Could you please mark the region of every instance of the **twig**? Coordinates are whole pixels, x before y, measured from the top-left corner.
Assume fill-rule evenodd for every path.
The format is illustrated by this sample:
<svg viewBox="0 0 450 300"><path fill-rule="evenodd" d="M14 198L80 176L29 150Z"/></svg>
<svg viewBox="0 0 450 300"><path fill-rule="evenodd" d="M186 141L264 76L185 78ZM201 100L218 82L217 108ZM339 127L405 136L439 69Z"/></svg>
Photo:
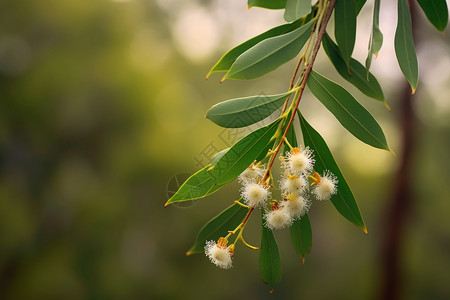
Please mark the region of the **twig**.
<svg viewBox="0 0 450 300"><path fill-rule="evenodd" d="M318 35L312 54L311 59L309 62L305 71L303 79L299 88L298 96L293 110L290 119L284 132L280 142L277 147L273 152L271 159L269 163L265 174L261 182L265 182L269 176L270 170L277 155L280 149L283 144L288 131L295 117L306 83L313 66L315 59L320 48L321 41L325 33L328 22L335 5L336 0L331 0L323 19L320 25L321 26L319 30Z"/></svg>

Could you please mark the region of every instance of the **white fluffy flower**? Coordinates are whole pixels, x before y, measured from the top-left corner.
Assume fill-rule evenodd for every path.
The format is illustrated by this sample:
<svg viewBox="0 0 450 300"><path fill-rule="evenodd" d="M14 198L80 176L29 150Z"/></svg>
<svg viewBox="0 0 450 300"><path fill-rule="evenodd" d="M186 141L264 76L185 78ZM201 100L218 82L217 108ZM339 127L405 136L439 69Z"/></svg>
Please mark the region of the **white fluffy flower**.
<svg viewBox="0 0 450 300"><path fill-rule="evenodd" d="M314 156L311 150L308 147L302 151L298 148L294 148L286 155L284 167L292 173L299 175L303 173L307 173L311 172L315 162L313 158Z"/></svg>
<svg viewBox="0 0 450 300"><path fill-rule="evenodd" d="M309 201L303 197L297 194L286 194L284 198L285 198L285 201L281 202L281 207L286 207L291 215L294 219L297 219L304 215L304 214L308 212L310 205L310 201Z"/></svg>
<svg viewBox="0 0 450 300"><path fill-rule="evenodd" d="M324 171L323 175L321 177L317 172L313 175L315 182L311 185L315 185L314 186L313 192L318 200L326 200L330 199L331 196L337 193L337 186L338 180L336 176L329 171L327 170L328 171Z"/></svg>
<svg viewBox="0 0 450 300"><path fill-rule="evenodd" d="M206 255L211 261L213 263L219 267L226 269L228 269L232 267L232 253L228 247L227 246L220 243L221 242L217 243L216 242L211 240L206 243L205 249L205 253Z"/></svg>
<svg viewBox="0 0 450 300"><path fill-rule="evenodd" d="M258 178L262 179L264 175L266 170L261 166L253 163L239 175L238 179L241 183L250 182L256 182Z"/></svg>
<svg viewBox="0 0 450 300"><path fill-rule="evenodd" d="M281 229L287 227L288 227L292 224L293 220L288 208L286 207L280 207L276 209L269 212L264 215L266 221L265 223L266 227L267 227L273 230Z"/></svg>
<svg viewBox="0 0 450 300"><path fill-rule="evenodd" d="M307 186L308 183L306 177L303 175L293 175L286 173L284 177L280 180L280 186L282 193L300 193L304 191Z"/></svg>
<svg viewBox="0 0 450 300"><path fill-rule="evenodd" d="M241 196L244 200L245 204L251 207L264 207L268 198L271 196L271 192L268 190L270 186L265 186L260 183L250 182L246 182L241 190Z"/></svg>

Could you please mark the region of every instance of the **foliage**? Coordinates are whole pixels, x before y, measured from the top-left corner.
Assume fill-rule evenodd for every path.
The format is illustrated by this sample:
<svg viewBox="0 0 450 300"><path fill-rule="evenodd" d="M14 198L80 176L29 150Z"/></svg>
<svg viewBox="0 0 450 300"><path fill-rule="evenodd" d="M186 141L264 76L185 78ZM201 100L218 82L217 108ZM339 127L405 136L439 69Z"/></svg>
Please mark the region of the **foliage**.
<svg viewBox="0 0 450 300"><path fill-rule="evenodd" d="M234 255L237 240L253 249L258 249L247 244L242 236L246 223L254 210L261 208L263 217L260 256L261 277L268 284L273 285L281 280L281 264L279 252L272 230L289 226L294 249L302 258L310 252L312 245L312 233L307 211L313 200L329 199L341 215L367 233L367 229L355 198L324 139L302 116L300 102L305 88L309 88L313 95L332 113L345 129L361 141L376 148L391 151L381 128L375 119L345 88L314 71L313 65L321 43L332 64L341 76L364 94L387 105L381 88L376 78L370 71L373 55L377 55L382 45L383 37L379 27L380 0L375 0L371 33L365 67L352 56L355 43L357 16L366 1L348 0L318 0L312 7L309 1L299 0L275 1L249 0L247 5L270 9L285 9L284 18L288 23L271 29L233 48L220 59L209 73L225 72L223 79L251 79L265 75L299 55L299 59L291 81L290 89L284 93L269 96L261 95L228 100L215 105L207 112L206 117L218 125L227 128L235 128L247 126L263 120L278 110L276 120L254 131L223 152L211 163L190 177L166 204L203 198L237 178L243 185L242 198L203 227L189 253L201 252L209 238L217 242L216 246ZM398 21L395 37L395 51L400 67L414 94L418 84L418 66L414 47L410 12L406 0L398 0ZM272 173L273 162L278 156L281 160L285 173L280 182L287 183L291 180L306 180L307 187L300 187L296 193L281 185L281 200L268 201L268 197L277 191ZM447 7L445 1L418 1L429 20L438 30L443 31L447 23ZM294 119L299 119L304 145L298 145L293 123ZM287 216L283 210L287 207L292 209L294 201L301 201L301 208L297 215ZM326 32L328 21L334 11L334 41ZM304 168L295 170L298 159L305 164ZM235 241L228 246L228 238L236 236ZM283 146L288 150L285 155L280 151Z"/></svg>

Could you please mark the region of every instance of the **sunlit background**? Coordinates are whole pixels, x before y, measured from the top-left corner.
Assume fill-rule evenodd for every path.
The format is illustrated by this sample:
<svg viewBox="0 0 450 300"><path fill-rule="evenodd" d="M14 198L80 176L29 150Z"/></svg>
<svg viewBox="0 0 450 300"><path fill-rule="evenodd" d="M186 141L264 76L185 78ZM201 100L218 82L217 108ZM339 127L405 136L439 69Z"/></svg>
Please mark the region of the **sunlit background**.
<svg viewBox="0 0 450 300"><path fill-rule="evenodd" d="M0 299L234 299L372 299L377 297L381 283L381 255L388 205L392 191L399 179L395 175L402 157L363 144L345 131L329 112L307 92L301 106L306 118L325 138L357 199L369 231L368 236L338 214L330 202L313 203L310 215L313 232L313 248L304 265L291 247L288 229L276 232L283 265L283 280L272 293L259 277L258 252L238 245L232 270L221 270L210 263L204 255L185 256L201 226L239 197L239 187L236 182L201 201L162 208L179 181L206 164L212 153L227 147L234 137L203 117L212 104L231 98L262 93L273 94L287 90L295 62L288 63L269 75L250 81L229 81L219 84L221 76L216 74L205 80L207 72L226 50L267 29L283 23L282 12L253 8L248 11L245 0L120 0L113 1L1 0L0 5ZM414 114L417 119L412 169L413 205L408 216L401 250L403 299L448 299L450 295L450 97L450 30L444 37L430 25L420 10L417 20L417 49L421 81L414 99ZM405 83L395 59L393 41L397 16L395 1L382 1L381 30L384 35L384 46L371 68L382 86L391 112L381 103L368 98L340 78L321 50L315 67L319 72L343 84L379 121L393 150L401 154L401 134L398 122L401 108L398 104ZM354 56L363 63L367 54L373 1L368 0L359 17L357 43ZM258 246L260 242L260 221L257 214L251 220L245 234L247 241Z"/></svg>

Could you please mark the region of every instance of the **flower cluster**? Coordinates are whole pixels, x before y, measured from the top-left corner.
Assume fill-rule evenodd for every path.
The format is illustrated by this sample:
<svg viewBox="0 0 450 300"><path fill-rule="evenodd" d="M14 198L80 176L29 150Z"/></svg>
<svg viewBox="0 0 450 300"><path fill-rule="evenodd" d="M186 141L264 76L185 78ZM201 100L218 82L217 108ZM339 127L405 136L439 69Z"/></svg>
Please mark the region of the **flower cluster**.
<svg viewBox="0 0 450 300"><path fill-rule="evenodd" d="M258 208L265 210L265 226L273 230L285 228L291 226L294 221L299 219L309 210L312 196L319 200L327 200L337 192L337 178L330 171L325 170L321 176L317 172L313 172L315 162L313 152L309 147L303 148L294 147L284 156L280 156L284 173L279 183L282 201L272 200L270 204L271 209L267 210L272 195L271 188L275 189L270 171L260 162L254 162L237 177L242 186L241 194L244 204L236 200L236 203L249 209L247 216L239 226L225 237L221 237L218 241L206 241L205 252L212 263L222 268L229 269L232 265L232 258L236 241L240 239L245 245L253 249L258 249L249 245L244 241L242 234L247 218L253 209ZM228 246L228 237L239 232L235 242Z"/></svg>
<svg viewBox="0 0 450 300"><path fill-rule="evenodd" d="M311 201L309 200L311 192L319 200L329 199L337 190L337 179L331 172L326 171L322 177L317 172L311 175L315 162L313 153L308 147L304 149L295 147L284 156L280 156L282 163L282 167L284 170L284 174L280 182L281 195L283 200L279 202L275 200L272 204L272 209L265 214L266 226L271 229L281 229L289 226L296 220L301 218L310 209ZM312 187L312 191L309 190L309 185L308 178L313 179Z"/></svg>

